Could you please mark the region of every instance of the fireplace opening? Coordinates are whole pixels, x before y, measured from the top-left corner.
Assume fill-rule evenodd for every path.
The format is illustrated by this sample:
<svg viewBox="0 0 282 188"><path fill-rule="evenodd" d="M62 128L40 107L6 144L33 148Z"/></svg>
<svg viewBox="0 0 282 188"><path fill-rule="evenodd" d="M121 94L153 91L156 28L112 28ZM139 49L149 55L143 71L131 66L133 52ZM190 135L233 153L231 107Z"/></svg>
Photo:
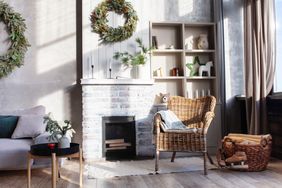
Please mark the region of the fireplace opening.
<svg viewBox="0 0 282 188"><path fill-rule="evenodd" d="M103 118L102 116L103 132L103 157L105 157L107 161L108 160L131 159L136 157L136 144L135 121L135 117L133 116L104 116Z"/></svg>

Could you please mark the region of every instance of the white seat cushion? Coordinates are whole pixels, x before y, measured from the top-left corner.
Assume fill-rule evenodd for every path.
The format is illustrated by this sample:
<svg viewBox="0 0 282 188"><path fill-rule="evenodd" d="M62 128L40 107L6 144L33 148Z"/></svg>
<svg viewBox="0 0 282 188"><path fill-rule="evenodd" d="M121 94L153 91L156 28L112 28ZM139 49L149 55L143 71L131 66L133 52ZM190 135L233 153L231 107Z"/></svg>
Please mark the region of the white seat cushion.
<svg viewBox="0 0 282 188"><path fill-rule="evenodd" d="M22 169L26 169L27 167L27 156L29 149L30 151L30 146L33 142L33 140L31 139L0 139L0 170L5 170Z"/></svg>

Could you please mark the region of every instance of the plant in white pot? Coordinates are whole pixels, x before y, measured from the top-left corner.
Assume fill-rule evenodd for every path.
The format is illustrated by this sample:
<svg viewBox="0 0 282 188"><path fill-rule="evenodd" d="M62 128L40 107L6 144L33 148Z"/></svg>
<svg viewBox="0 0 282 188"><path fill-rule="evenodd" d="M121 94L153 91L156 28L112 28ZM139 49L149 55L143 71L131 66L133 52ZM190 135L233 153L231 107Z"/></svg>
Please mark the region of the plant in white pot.
<svg viewBox="0 0 282 188"><path fill-rule="evenodd" d="M141 50L134 54L131 54L127 52L116 52L113 57L114 59L119 60L120 60L123 65L129 68L133 68L133 67L137 68L137 78L143 78L143 71L142 71L144 66L148 60L149 58L149 53L151 52L152 48L149 48L145 47L141 38L136 38L135 40L139 49Z"/></svg>
<svg viewBox="0 0 282 188"><path fill-rule="evenodd" d="M48 124L47 125L46 130L47 131L51 134L49 138L49 140L57 140L58 142L58 147L61 148L69 148L70 146L71 138L72 136L75 132L71 125L69 120L65 120L64 123L65 124L60 123L57 121L52 119L50 113L48 115L44 117L44 123Z"/></svg>

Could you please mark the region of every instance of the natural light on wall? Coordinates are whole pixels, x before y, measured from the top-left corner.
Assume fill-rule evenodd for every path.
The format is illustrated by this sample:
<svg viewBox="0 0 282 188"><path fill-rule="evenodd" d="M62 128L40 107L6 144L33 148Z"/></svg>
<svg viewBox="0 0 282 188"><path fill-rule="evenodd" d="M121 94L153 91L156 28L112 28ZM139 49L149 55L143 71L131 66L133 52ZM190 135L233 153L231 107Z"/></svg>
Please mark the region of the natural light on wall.
<svg viewBox="0 0 282 188"><path fill-rule="evenodd" d="M276 70L274 84L274 92L282 92L282 81L281 83L282 77L281 71L282 69L282 42L281 44L282 38L282 27L281 29L282 21L282 11L281 13L282 5L282 0L275 0L276 18L276 49Z"/></svg>
<svg viewBox="0 0 282 188"><path fill-rule="evenodd" d="M52 71L56 69L62 69L62 75L64 68L70 63L75 62L76 55L76 50L74 42L76 38L76 13L74 8L75 6L75 1L63 0L59 2L54 5L48 1L41 0L40 3L36 3L36 32L37 64L37 74L41 74L46 73Z"/></svg>
<svg viewBox="0 0 282 188"><path fill-rule="evenodd" d="M193 12L194 4L194 0L186 1L188 0L178 0L178 3L179 7L178 5L179 9L178 7L179 16L184 16L188 14Z"/></svg>
<svg viewBox="0 0 282 188"><path fill-rule="evenodd" d="M232 96L232 92L231 85L232 87L231 81L230 64L230 53L231 51L229 43L229 25L228 18L225 18L224 21L224 28L225 38L228 40L224 40L225 50L225 55L226 53L225 60L225 66L226 73L225 71L226 87L226 98L227 100L231 98Z"/></svg>

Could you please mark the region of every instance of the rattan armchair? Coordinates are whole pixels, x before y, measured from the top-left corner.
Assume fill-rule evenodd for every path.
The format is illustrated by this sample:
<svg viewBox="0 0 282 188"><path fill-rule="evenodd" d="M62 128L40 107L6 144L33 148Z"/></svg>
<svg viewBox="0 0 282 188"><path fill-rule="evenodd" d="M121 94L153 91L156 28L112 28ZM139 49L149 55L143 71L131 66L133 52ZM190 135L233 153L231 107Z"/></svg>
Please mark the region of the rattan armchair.
<svg viewBox="0 0 282 188"><path fill-rule="evenodd" d="M174 162L176 152L198 152L203 153L204 161L204 174L207 174L206 162L207 152L206 137L209 126L214 116L214 110L216 103L216 99L212 96L208 96L200 98L194 99L188 99L183 97L175 96L171 96L168 102L168 109L174 112L179 119L188 127L194 129L181 130L165 132L162 129L160 124L162 120L161 115L157 113L155 116L154 121L155 147L156 145L155 154L155 171L158 172L159 168L159 152L173 152L171 162Z"/></svg>

